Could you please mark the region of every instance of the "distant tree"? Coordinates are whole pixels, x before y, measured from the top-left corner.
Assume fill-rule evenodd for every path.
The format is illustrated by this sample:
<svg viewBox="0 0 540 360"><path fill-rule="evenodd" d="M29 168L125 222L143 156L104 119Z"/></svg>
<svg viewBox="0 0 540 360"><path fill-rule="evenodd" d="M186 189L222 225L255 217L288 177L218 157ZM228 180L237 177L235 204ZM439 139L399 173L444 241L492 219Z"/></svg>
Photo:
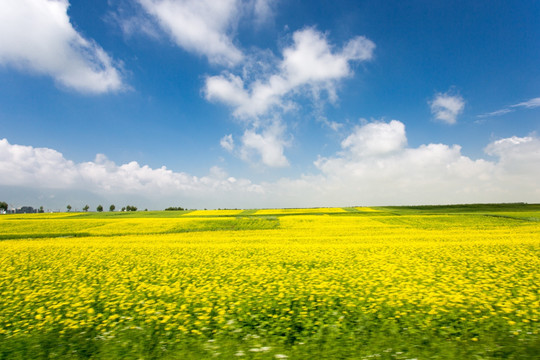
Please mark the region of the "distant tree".
<svg viewBox="0 0 540 360"><path fill-rule="evenodd" d="M125 211L137 211L137 207L129 205L127 205L125 209L127 210Z"/></svg>
<svg viewBox="0 0 540 360"><path fill-rule="evenodd" d="M44 213L44 207L42 206L41 205L38 211L40 213Z"/></svg>
<svg viewBox="0 0 540 360"><path fill-rule="evenodd" d="M71 211L72 207L71 205L67 205L67 210L68 212Z"/></svg>
<svg viewBox="0 0 540 360"><path fill-rule="evenodd" d="M110 205L109 210L109 211L113 212L115 209L115 205Z"/></svg>
<svg viewBox="0 0 540 360"><path fill-rule="evenodd" d="M8 204L6 202L2 201L0 203L0 209L7 211L8 208Z"/></svg>
<svg viewBox="0 0 540 360"><path fill-rule="evenodd" d="M96 209L98 212L102 212L103 210L103 206L102 205L98 205Z"/></svg>
<svg viewBox="0 0 540 360"><path fill-rule="evenodd" d="M88 204L87 206L86 204L83 208L83 211L87 212L89 208Z"/></svg>
<svg viewBox="0 0 540 360"><path fill-rule="evenodd" d="M121 210L122 212L126 211L126 208L124 207L123 206Z"/></svg>

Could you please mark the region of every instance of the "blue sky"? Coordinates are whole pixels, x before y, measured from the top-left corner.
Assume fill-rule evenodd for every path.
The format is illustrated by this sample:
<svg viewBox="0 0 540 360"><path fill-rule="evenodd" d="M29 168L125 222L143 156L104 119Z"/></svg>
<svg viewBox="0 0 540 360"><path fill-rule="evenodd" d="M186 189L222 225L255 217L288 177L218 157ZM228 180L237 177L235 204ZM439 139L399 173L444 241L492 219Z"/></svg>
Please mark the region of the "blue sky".
<svg viewBox="0 0 540 360"><path fill-rule="evenodd" d="M540 150L540 25L540 4L536 1L420 1L398 2L391 1L149 0L69 1L65 0L1 0L0 5L0 140L0 199L15 206L32 205L52 209L114 203L157 209L175 205L196 208L433 204L475 202L539 202Z"/></svg>

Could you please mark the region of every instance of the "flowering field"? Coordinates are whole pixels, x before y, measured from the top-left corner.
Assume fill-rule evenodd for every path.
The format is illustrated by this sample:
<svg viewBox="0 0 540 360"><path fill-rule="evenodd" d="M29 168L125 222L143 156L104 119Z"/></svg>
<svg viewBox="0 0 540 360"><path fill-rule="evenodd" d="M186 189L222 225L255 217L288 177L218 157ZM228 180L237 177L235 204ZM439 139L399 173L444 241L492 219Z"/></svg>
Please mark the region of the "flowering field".
<svg viewBox="0 0 540 360"><path fill-rule="evenodd" d="M119 358L222 359L534 359L540 351L539 320L540 298L540 205L512 205L504 206L420 208L366 208L227 211L47 214L0 216L0 359L72 358L113 359Z"/></svg>

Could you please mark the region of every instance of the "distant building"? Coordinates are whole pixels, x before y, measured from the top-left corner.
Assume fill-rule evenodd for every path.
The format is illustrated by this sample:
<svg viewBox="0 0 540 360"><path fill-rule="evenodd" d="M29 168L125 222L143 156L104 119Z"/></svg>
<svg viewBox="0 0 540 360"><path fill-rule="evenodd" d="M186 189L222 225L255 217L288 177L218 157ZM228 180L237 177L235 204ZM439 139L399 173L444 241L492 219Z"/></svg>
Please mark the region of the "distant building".
<svg viewBox="0 0 540 360"><path fill-rule="evenodd" d="M35 213L39 212L37 210L30 206L24 206L20 208L15 210L16 215L17 214L22 214Z"/></svg>

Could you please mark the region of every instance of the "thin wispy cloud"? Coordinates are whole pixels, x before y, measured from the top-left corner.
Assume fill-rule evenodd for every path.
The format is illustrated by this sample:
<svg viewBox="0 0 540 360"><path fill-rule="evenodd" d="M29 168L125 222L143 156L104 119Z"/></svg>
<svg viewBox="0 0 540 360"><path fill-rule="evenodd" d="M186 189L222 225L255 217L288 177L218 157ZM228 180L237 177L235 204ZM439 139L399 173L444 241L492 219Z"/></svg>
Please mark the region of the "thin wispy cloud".
<svg viewBox="0 0 540 360"><path fill-rule="evenodd" d="M159 40L163 35L158 25L153 18L141 5L137 2L130 0L117 0L116 7L109 9L108 13L104 16L104 20L107 24L120 29L125 39L129 39L143 35L153 40Z"/></svg>
<svg viewBox="0 0 540 360"><path fill-rule="evenodd" d="M536 98L533 98L529 100L515 104L505 108L491 112L479 115L476 117L482 118L498 116L504 115L515 111L520 108L532 109L535 108L540 107L540 97Z"/></svg>
<svg viewBox="0 0 540 360"><path fill-rule="evenodd" d="M255 22L260 25L265 23L274 17L275 5L280 0L251 0L250 2L254 16Z"/></svg>
<svg viewBox="0 0 540 360"><path fill-rule="evenodd" d="M512 112L515 111L509 108L504 108L506 109L502 109L488 113L479 115L476 117L483 118L490 117L501 116Z"/></svg>
<svg viewBox="0 0 540 360"><path fill-rule="evenodd" d="M177 45L187 51L206 57L210 63L231 67L236 65L245 59L245 54L235 38L236 30L241 19L250 19L255 25L260 26L273 16L273 6L275 1L269 0L222 0L218 1L208 0L136 0L146 14L156 22L158 27L162 29ZM149 28L146 15L138 14L137 16L127 17L120 16L118 20L122 28L129 34L138 30L133 27L142 23L142 31L149 32Z"/></svg>
<svg viewBox="0 0 540 360"><path fill-rule="evenodd" d="M513 105L510 106L514 108L518 107L533 108L540 107L540 97L538 97L536 98L530 99L530 100Z"/></svg>
<svg viewBox="0 0 540 360"><path fill-rule="evenodd" d="M234 140L231 133L227 135L223 136L221 140L220 139L220 144L222 148L230 152L233 151L233 150L235 146L234 144Z"/></svg>

